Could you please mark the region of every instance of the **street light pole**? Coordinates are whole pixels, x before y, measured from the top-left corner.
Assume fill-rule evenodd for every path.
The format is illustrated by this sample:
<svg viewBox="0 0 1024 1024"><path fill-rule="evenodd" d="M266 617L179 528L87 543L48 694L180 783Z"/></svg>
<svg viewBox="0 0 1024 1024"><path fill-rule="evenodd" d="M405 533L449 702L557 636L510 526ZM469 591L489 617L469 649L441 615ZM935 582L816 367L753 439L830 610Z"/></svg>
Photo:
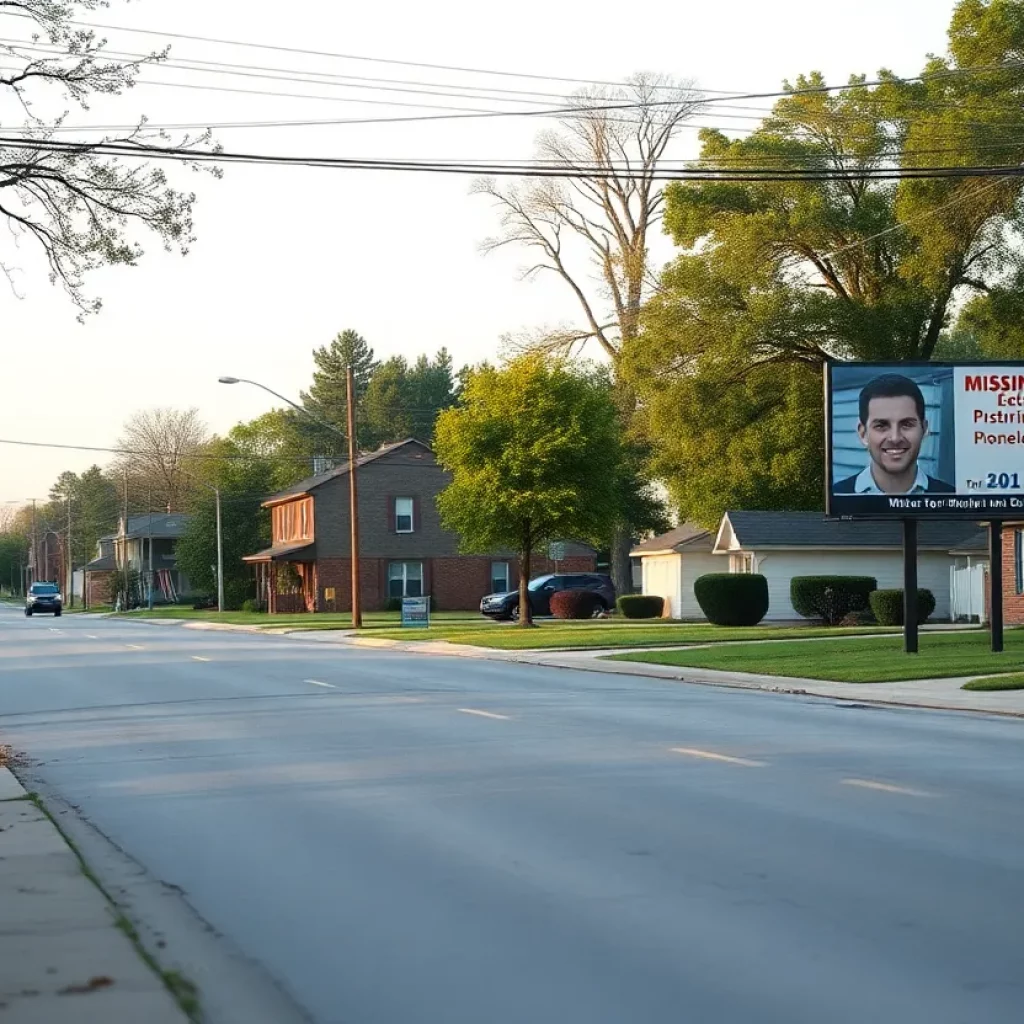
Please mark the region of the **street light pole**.
<svg viewBox="0 0 1024 1024"><path fill-rule="evenodd" d="M217 555L217 590L218 612L223 613L225 609L224 588L223 559L222 525L221 506L221 496L219 487L214 488L216 503L216 533Z"/></svg>
<svg viewBox="0 0 1024 1024"><path fill-rule="evenodd" d="M321 419L293 401L262 384L252 380L226 376L219 377L219 383L232 384L244 383L261 389L282 401L322 427L347 440L349 447L349 468L351 536L352 590L352 623L355 628L362 627L359 576L359 531L357 469L357 454L355 444L354 413L354 393L352 368L348 367L347 376L348 436L332 424Z"/></svg>

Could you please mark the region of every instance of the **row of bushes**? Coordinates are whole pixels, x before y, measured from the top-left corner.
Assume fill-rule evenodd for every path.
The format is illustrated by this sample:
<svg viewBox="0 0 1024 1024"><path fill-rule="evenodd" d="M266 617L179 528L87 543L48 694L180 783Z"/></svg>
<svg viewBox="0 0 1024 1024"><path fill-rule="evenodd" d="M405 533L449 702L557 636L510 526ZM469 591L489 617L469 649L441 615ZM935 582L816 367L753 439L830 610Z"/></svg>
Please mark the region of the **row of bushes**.
<svg viewBox="0 0 1024 1024"><path fill-rule="evenodd" d="M795 610L804 617L821 621L828 625L838 625L846 622L869 623L890 626L903 625L904 590L877 590L877 580L871 577L843 576L794 577L791 582L791 602ZM769 594L767 580L762 574L707 574L695 581L694 592L701 609L711 623L723 626L753 626L762 621L769 609ZM935 598L930 590L918 589L918 622L924 623L935 610Z"/></svg>

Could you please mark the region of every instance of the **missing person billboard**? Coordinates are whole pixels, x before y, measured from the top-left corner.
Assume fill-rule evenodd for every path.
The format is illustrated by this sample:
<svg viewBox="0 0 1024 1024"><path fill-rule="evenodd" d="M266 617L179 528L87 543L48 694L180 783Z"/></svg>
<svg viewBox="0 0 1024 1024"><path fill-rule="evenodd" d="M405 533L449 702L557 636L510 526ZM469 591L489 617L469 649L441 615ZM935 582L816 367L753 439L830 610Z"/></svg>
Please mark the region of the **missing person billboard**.
<svg viewBox="0 0 1024 1024"><path fill-rule="evenodd" d="M832 363L826 367L827 512L833 517L898 518L934 516L985 519L1024 518L1024 363L917 363L897 364Z"/></svg>

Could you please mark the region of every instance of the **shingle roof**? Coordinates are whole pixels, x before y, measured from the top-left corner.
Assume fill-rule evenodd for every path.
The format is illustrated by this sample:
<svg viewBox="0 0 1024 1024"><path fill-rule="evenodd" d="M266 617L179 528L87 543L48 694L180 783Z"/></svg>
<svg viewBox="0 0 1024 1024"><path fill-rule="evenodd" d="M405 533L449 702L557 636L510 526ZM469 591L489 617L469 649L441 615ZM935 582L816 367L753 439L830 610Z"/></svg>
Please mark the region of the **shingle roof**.
<svg viewBox="0 0 1024 1024"><path fill-rule="evenodd" d="M648 540L634 547L631 553L632 557L649 553L667 551L678 551L687 547L706 547L710 550L715 538L712 532L694 524L684 523L666 533Z"/></svg>
<svg viewBox="0 0 1024 1024"><path fill-rule="evenodd" d="M897 521L838 521L825 519L822 513L806 512L747 511L729 511L727 516L740 545L747 550L765 547L792 548L896 548L902 547L902 524ZM962 521L937 521L921 520L918 529L918 547L947 550L962 546L984 532L974 523Z"/></svg>
<svg viewBox="0 0 1024 1024"><path fill-rule="evenodd" d="M129 539L152 536L156 538L179 538L184 535L190 516L183 514L147 514L129 516L127 535Z"/></svg>
<svg viewBox="0 0 1024 1024"><path fill-rule="evenodd" d="M243 556L242 561L249 563L285 560L311 561L315 559L315 545L311 542L303 541L296 543L267 548L251 555ZM293 557L301 553L305 556L300 559Z"/></svg>
<svg viewBox="0 0 1024 1024"><path fill-rule="evenodd" d="M319 487L328 481L347 474L349 470L348 462L324 473L308 477L292 486L265 499L264 505L272 504L297 495L304 494ZM404 446L411 444L419 445L429 451L429 446L414 438L409 438L402 441L386 445L374 452L362 455L357 460L357 469L378 459Z"/></svg>
<svg viewBox="0 0 1024 1024"><path fill-rule="evenodd" d="M107 555L96 559L86 564L82 568L82 572L93 572L112 571L117 568L115 556L111 555Z"/></svg>

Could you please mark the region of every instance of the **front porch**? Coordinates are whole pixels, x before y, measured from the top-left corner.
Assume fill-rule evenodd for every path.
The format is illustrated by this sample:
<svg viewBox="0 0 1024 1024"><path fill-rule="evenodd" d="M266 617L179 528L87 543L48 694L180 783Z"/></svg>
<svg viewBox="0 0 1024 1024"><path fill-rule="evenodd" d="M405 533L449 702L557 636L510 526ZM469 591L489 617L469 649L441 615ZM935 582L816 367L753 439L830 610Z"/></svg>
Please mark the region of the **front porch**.
<svg viewBox="0 0 1024 1024"><path fill-rule="evenodd" d="M313 544L274 547L243 558L243 561L255 567L257 600L272 614L283 613L311 613L317 611L318 575Z"/></svg>

